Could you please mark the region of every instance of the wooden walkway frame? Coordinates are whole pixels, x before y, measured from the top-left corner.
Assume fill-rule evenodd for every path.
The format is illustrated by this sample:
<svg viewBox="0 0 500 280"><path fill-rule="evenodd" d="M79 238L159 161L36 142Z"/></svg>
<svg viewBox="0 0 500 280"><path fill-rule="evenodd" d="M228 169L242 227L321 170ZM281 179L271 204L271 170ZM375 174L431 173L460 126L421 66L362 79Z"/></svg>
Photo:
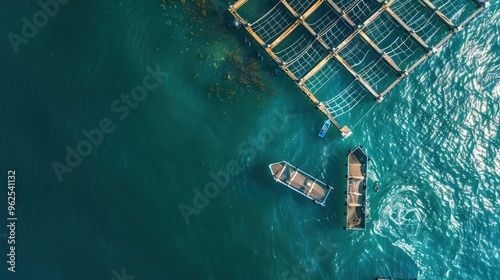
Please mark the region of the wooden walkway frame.
<svg viewBox="0 0 500 280"><path fill-rule="evenodd" d="M429 10L442 22L449 28L450 32L435 46L431 47L389 7L395 0L384 1L379 9L360 25L356 25L346 12L341 10L334 0L317 0L301 15L285 0L279 0L278 4L282 4L295 18L294 22L289 26L272 42L265 42L252 28L252 24L243 19L237 12L248 0L238 0L228 9L235 19L241 22L249 33L265 50L279 66L296 84L325 116L334 124L344 137L350 136L351 132L347 126L341 126L326 108L305 85L306 81L316 74L326 65L329 60L334 59L345 69L369 92L373 95L378 102L382 101L387 94L409 74L459 31L469 22L488 7L488 0L469 0L478 5L476 11L460 24L456 25L433 4L431 0L420 0L421 5ZM427 50L425 54L407 69L403 69L372 40L363 30L367 26L373 23L382 13L386 13L423 49ZM400 76L384 90L380 93L374 90L371 85L352 68L338 53L347 46L357 35L381 56L384 62ZM328 55L321 60L307 73L302 77L298 77L288 69L288 65L275 54L273 49L284 40L301 24L324 48L330 51ZM305 20L324 3L326 3L348 23L354 30L346 39L337 46L329 46Z"/></svg>
<svg viewBox="0 0 500 280"><path fill-rule="evenodd" d="M249 33L266 51L279 65L282 70L287 74L316 106L316 108L322 112L337 128L342 133L346 135L350 133L350 129L346 126L342 127L340 125L333 117L326 108L314 95L314 94L301 83L299 78L295 76L295 74L289 70L286 64L277 56L276 56L272 50L280 43L297 27L301 24L315 37L316 33L305 21L325 0L318 0L308 9L301 16L290 6L286 0L279 0L290 12L293 15L298 19L290 26L275 40L270 44L266 44L253 30L250 24L237 13L237 9L241 7L244 3L239 5L234 4L229 7L229 11L237 20L246 25L246 29ZM321 38L319 41L325 48L327 45ZM247 2L244 0L240 0L236 3L243 2Z"/></svg>
<svg viewBox="0 0 500 280"><path fill-rule="evenodd" d="M421 58L413 65L402 75L385 90L380 94L380 98L382 99L410 73L414 70L429 57L437 51L441 47L447 42L458 32L473 19L485 10L488 6L488 2L482 3L477 2L479 1L473 0L478 4L479 8L465 20L453 30L453 32L449 34L440 41L435 47L431 49Z"/></svg>
<svg viewBox="0 0 500 280"><path fill-rule="evenodd" d="M425 49L429 50L430 49L429 47L421 37L417 35L415 31L409 27L406 23L399 18L390 7L386 9L386 11L395 21L413 37L420 45L422 47Z"/></svg>
<svg viewBox="0 0 500 280"><path fill-rule="evenodd" d="M239 9L239 8L245 4L248 0L238 0L234 5L233 3L232 8L235 10Z"/></svg>
<svg viewBox="0 0 500 280"><path fill-rule="evenodd" d="M421 0L425 5L428 8L439 17L440 20L447 25L451 29L455 29L456 27L453 22L449 19L432 3L428 0Z"/></svg>

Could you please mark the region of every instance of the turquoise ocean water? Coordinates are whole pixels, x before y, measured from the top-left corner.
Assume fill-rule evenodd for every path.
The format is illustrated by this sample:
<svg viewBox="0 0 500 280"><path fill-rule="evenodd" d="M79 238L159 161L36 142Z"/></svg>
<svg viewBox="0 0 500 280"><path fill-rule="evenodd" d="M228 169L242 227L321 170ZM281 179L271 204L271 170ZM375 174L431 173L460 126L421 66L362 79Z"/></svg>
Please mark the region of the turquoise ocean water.
<svg viewBox="0 0 500 280"><path fill-rule="evenodd" d="M22 34L23 17L31 19L40 8L35 0L7 3L0 11L2 40L0 53L2 63L0 85L0 167L4 177L0 194L0 279L247 279L373 279L377 276L428 279L500 279L500 135L500 44L499 39L500 5L496 2L398 86L353 129L353 135L344 141L332 128L324 140L317 136L324 118L285 75L269 75L275 67L270 58L258 63L252 59L257 47L245 48L241 40L245 30L234 31L227 26L229 16L210 1L72 1L66 4L15 53L6 34ZM372 158L369 189L376 180L381 184L379 193L369 192L371 218L365 232L344 232L345 155L348 149L362 144ZM272 181L267 164L285 159L335 187L325 207L319 207ZM16 273L7 272L7 170L16 170ZM104 134L96 146L59 179L53 169L54 161L66 165L67 148L75 150L86 137L83 132L99 128L102 120L115 130ZM345 123L352 126L365 113L363 106L342 117ZM162 73L147 83L157 85L144 93L137 89L152 70ZM198 205L188 223L178 209ZM133 91L141 96L141 101L127 105L125 97ZM204 201L196 194L208 185L212 197ZM225 188L213 188L218 179ZM236 175L224 177L228 169Z"/></svg>

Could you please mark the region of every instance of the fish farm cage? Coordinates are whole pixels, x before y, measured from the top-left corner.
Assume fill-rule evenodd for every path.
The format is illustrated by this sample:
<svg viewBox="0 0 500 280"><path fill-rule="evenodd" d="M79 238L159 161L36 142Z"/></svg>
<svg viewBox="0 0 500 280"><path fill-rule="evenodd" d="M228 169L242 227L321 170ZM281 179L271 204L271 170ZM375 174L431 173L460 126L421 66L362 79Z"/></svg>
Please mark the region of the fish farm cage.
<svg viewBox="0 0 500 280"><path fill-rule="evenodd" d="M239 0L228 8L237 24L244 26L249 33L265 50L269 55L309 98L322 113L334 124L344 137L348 137L351 133L350 127L340 125L336 118L348 112L364 98L372 98L380 103L389 92L412 71L435 52L489 5L489 0L286 0L280 0L254 20L247 20L243 16L246 5L253 0ZM320 92L331 87L335 85L336 91ZM256 0L258 6L263 4Z"/></svg>

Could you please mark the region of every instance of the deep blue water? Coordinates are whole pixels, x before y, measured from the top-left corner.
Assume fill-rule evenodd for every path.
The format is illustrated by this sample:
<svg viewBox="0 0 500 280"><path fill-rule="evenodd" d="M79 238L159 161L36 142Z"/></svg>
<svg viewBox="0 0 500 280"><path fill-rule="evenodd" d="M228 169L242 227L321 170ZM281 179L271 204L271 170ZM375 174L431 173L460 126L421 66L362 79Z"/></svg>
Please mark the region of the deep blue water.
<svg viewBox="0 0 500 280"><path fill-rule="evenodd" d="M41 9L35 1L8 2L0 11L2 40L0 54L2 63L0 85L0 167L4 177L0 195L0 279L119 279L120 274L134 276L136 280L162 279L372 279L377 276L428 279L499 279L500 255L499 231L500 189L500 77L499 6L496 2L393 90L385 100L360 120L365 111L356 109L342 117L345 122L356 125L352 136L344 140L331 129L324 140L316 136L325 118L285 75L268 75L275 67L270 58L258 64L249 60L258 47L244 48L240 41L243 30L236 32L227 27L228 13L219 15L211 1L165 1L121 1L68 1L16 53L8 38L9 31L21 35L24 17L30 18ZM381 184L379 193L369 192L371 218L365 232L344 232L345 153L356 145L363 145L372 159L369 180ZM335 187L324 209L275 183L269 175L268 163L286 160ZM7 170L16 170L16 273L7 272ZM76 150L86 138L84 132L104 127L109 130L82 160L70 159L74 166L58 177L54 169L55 162L67 165L68 149ZM209 201L186 220L178 208L207 202L197 199L197 192L223 177L229 169L235 171ZM147 67L161 73L146 82L152 87L143 94L137 89L152 72ZM142 101L126 101L134 89Z"/></svg>

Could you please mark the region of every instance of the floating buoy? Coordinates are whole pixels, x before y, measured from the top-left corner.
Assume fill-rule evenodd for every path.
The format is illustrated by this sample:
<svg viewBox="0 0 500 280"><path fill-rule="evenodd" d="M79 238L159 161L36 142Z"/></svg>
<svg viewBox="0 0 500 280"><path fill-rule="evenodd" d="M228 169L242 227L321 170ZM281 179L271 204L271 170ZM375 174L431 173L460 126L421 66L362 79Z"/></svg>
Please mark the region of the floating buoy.
<svg viewBox="0 0 500 280"><path fill-rule="evenodd" d="M239 29L241 26L241 22L240 22L236 19L229 21L228 24L230 27L236 27L234 28Z"/></svg>
<svg viewBox="0 0 500 280"><path fill-rule="evenodd" d="M238 30L241 26L241 22L239 22L236 18L234 21L234 25Z"/></svg>

